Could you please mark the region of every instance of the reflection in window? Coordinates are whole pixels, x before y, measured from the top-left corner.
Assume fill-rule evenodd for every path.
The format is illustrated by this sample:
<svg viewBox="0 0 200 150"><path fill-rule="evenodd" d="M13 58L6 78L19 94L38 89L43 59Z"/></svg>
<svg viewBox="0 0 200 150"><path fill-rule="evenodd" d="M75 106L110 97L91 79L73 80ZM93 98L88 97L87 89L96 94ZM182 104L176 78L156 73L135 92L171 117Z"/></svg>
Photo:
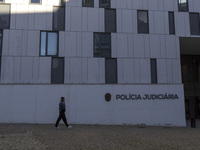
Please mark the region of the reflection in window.
<svg viewBox="0 0 200 150"><path fill-rule="evenodd" d="M138 33L149 33L149 29L148 16L148 11L138 11Z"/></svg>
<svg viewBox="0 0 200 150"><path fill-rule="evenodd" d="M94 0L82 0L82 6L85 7L94 7Z"/></svg>
<svg viewBox="0 0 200 150"><path fill-rule="evenodd" d="M53 10L53 30L56 31L54 30L59 31L64 31L65 29L65 7L55 7L54 5Z"/></svg>
<svg viewBox="0 0 200 150"><path fill-rule="evenodd" d="M104 8L110 8L110 0L99 0L99 7Z"/></svg>
<svg viewBox="0 0 200 150"><path fill-rule="evenodd" d="M199 13L191 13L189 14L190 20L190 29L191 35L200 35L200 26L199 17Z"/></svg>
<svg viewBox="0 0 200 150"><path fill-rule="evenodd" d="M181 11L188 11L188 0L178 0L178 10Z"/></svg>
<svg viewBox="0 0 200 150"><path fill-rule="evenodd" d="M10 27L10 5L3 4L1 5L0 3L0 29L9 29Z"/></svg>
<svg viewBox="0 0 200 150"><path fill-rule="evenodd" d="M41 56L57 56L58 54L58 43L57 45L58 39L58 33L56 32L41 32L41 38L40 53Z"/></svg>
<svg viewBox="0 0 200 150"><path fill-rule="evenodd" d="M54 84L63 84L64 82L64 58L52 58L52 62L51 73L51 83Z"/></svg>
<svg viewBox="0 0 200 150"><path fill-rule="evenodd" d="M111 37L110 33L94 33L94 57L103 57L110 58L111 56Z"/></svg>
<svg viewBox="0 0 200 150"><path fill-rule="evenodd" d="M40 4L41 2L41 0L31 0L31 3L36 3Z"/></svg>

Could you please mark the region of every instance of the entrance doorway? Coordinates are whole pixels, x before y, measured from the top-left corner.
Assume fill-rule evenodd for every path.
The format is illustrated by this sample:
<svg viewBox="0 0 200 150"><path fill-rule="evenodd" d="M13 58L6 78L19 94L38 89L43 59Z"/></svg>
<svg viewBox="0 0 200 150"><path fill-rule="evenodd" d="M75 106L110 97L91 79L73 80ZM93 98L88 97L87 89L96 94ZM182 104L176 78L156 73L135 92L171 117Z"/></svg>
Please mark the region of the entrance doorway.
<svg viewBox="0 0 200 150"><path fill-rule="evenodd" d="M200 38L180 38L180 42L181 62L182 78L182 82L184 85L185 104L186 118L189 119L200 119Z"/></svg>

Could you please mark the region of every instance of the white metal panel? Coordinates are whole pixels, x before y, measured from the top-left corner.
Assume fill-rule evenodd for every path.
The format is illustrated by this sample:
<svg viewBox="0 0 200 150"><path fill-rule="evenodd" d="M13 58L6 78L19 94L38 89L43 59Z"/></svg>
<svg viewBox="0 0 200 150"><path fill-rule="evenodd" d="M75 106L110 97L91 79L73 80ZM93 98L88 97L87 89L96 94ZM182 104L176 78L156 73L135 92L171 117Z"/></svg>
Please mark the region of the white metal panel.
<svg viewBox="0 0 200 150"><path fill-rule="evenodd" d="M82 79L82 76L81 69L82 71L81 66L82 68L81 62L81 58L71 58L70 67L70 83L81 83Z"/></svg>
<svg viewBox="0 0 200 150"><path fill-rule="evenodd" d="M123 59L123 71L124 83L134 83L134 63L133 59Z"/></svg>
<svg viewBox="0 0 200 150"><path fill-rule="evenodd" d="M144 41L144 36L141 34L135 34L134 37L134 57L144 57L144 53L145 53L143 41Z"/></svg>
<svg viewBox="0 0 200 150"><path fill-rule="evenodd" d="M118 9L117 8L116 14L117 16L116 17L117 21L116 19L117 27L117 32L119 33L123 31L123 27L122 16L122 10Z"/></svg>
<svg viewBox="0 0 200 150"><path fill-rule="evenodd" d="M184 18L185 32L186 36L191 36L190 31L190 26L189 13L184 13Z"/></svg>
<svg viewBox="0 0 200 150"><path fill-rule="evenodd" d="M82 33L81 32L77 32L76 35L76 42L77 40L76 45L77 49L76 47L77 51L77 57L81 57L82 55Z"/></svg>
<svg viewBox="0 0 200 150"><path fill-rule="evenodd" d="M53 20L53 12L52 14L53 10L53 7L51 6L47 6L46 9L46 23L47 21L46 26L46 30L52 30L53 22L52 24Z"/></svg>
<svg viewBox="0 0 200 150"><path fill-rule="evenodd" d="M110 4L111 2L111 8L117 8L117 2L118 1L114 0L115 1L111 0Z"/></svg>
<svg viewBox="0 0 200 150"><path fill-rule="evenodd" d="M99 0L94 0L94 8L98 8L99 6Z"/></svg>
<svg viewBox="0 0 200 150"><path fill-rule="evenodd" d="M127 39L128 41L127 36L126 34L118 34L117 37L117 54L118 58L121 57L128 57L128 42Z"/></svg>
<svg viewBox="0 0 200 150"><path fill-rule="evenodd" d="M133 58L134 54L133 55L134 51L134 38L133 34L128 34L127 37L128 42L127 40L128 44L128 48L127 46L128 50L128 57L129 57Z"/></svg>
<svg viewBox="0 0 200 150"><path fill-rule="evenodd" d="M140 73L141 79L140 77L141 81L140 83L151 83L150 70L150 59L140 59Z"/></svg>
<svg viewBox="0 0 200 150"><path fill-rule="evenodd" d="M164 5L164 10L167 11L174 11L174 0L165 0L163 1Z"/></svg>
<svg viewBox="0 0 200 150"><path fill-rule="evenodd" d="M10 55L9 54L9 49L10 43L9 45L10 34L10 30L5 29L4 31L3 29L3 39L2 52L2 56Z"/></svg>
<svg viewBox="0 0 200 150"><path fill-rule="evenodd" d="M59 55L60 57L64 57L65 55L65 49L66 51L65 46L65 32L61 31L59 33L59 42L58 40L59 44L58 42L59 46Z"/></svg>
<svg viewBox="0 0 200 150"><path fill-rule="evenodd" d="M72 57L76 56L76 32L65 32L65 56L70 57Z"/></svg>
<svg viewBox="0 0 200 150"><path fill-rule="evenodd" d="M167 83L167 66L166 59L157 59L157 73L158 83Z"/></svg>
<svg viewBox="0 0 200 150"><path fill-rule="evenodd" d="M39 57L33 57L33 78L32 82L35 83L39 83Z"/></svg>
<svg viewBox="0 0 200 150"><path fill-rule="evenodd" d="M172 64L172 60L171 59L167 59L167 82L168 84L173 83L173 75Z"/></svg>
<svg viewBox="0 0 200 150"><path fill-rule="evenodd" d="M88 83L100 83L100 73L101 75L100 68L100 59L98 58L88 58Z"/></svg>
<svg viewBox="0 0 200 150"><path fill-rule="evenodd" d="M21 70L20 68L21 72L21 77L20 79L21 83L32 83L33 69L33 57L22 57L21 60Z"/></svg>
<svg viewBox="0 0 200 150"><path fill-rule="evenodd" d="M77 4L77 0L67 0L66 5L68 7L76 6Z"/></svg>
<svg viewBox="0 0 200 150"><path fill-rule="evenodd" d="M81 31L82 24L81 23L81 18L82 14L81 9L80 7L73 7L73 9L71 9L71 18L70 16L71 20L71 31Z"/></svg>
<svg viewBox="0 0 200 150"><path fill-rule="evenodd" d="M81 11L82 17L81 15L82 19L82 31L88 31L88 8L82 8L82 13Z"/></svg>
<svg viewBox="0 0 200 150"><path fill-rule="evenodd" d="M160 40L159 35L150 35L150 57L153 58L160 58L161 54L160 49Z"/></svg>
<svg viewBox="0 0 200 150"><path fill-rule="evenodd" d="M193 0L194 10L194 12L200 12L200 7L199 9L200 4L200 1L198 0ZM190 7L191 3L189 3L189 5ZM189 8L190 12L192 11L190 10ZM190 1L189 0L189 2L190 2Z"/></svg>
<svg viewBox="0 0 200 150"><path fill-rule="evenodd" d="M50 83L51 79L51 58L49 57L40 57L39 64L39 83Z"/></svg>
<svg viewBox="0 0 200 150"><path fill-rule="evenodd" d="M71 27L71 17L70 19L71 13L71 7L65 7L65 29L66 31L70 31Z"/></svg>
<svg viewBox="0 0 200 150"><path fill-rule="evenodd" d="M82 7L82 0L75 0L77 1L77 5L78 7Z"/></svg>
<svg viewBox="0 0 200 150"><path fill-rule="evenodd" d="M82 57L93 57L93 33L91 32L92 33L87 32L89 33L85 32L83 32L82 35Z"/></svg>
<svg viewBox="0 0 200 150"><path fill-rule="evenodd" d="M143 9L143 1L145 0L132 0L133 2L133 9Z"/></svg>
<svg viewBox="0 0 200 150"><path fill-rule="evenodd" d="M9 38L10 36L9 43L9 55L12 56L21 56L22 52L22 30L10 30L10 34Z"/></svg>
<svg viewBox="0 0 200 150"><path fill-rule="evenodd" d="M10 29L15 29L16 27L16 18L17 14L16 16L17 12L17 5L16 4L12 4L11 6L11 10L9 11L11 11L10 20Z"/></svg>
<svg viewBox="0 0 200 150"><path fill-rule="evenodd" d="M167 1L165 0L158 0L158 6L159 10L163 11L164 9L164 1Z"/></svg>
<svg viewBox="0 0 200 150"><path fill-rule="evenodd" d="M122 10L122 25L123 31L122 29L123 33L133 33L133 19L131 18L133 18L132 14L133 14L132 10Z"/></svg>
<svg viewBox="0 0 200 150"><path fill-rule="evenodd" d="M68 83L70 83L70 71L71 63L70 59L72 58L69 58L65 57L65 64L64 67L65 67L64 71L65 69L64 76L65 81L63 82Z"/></svg>
<svg viewBox="0 0 200 150"><path fill-rule="evenodd" d="M52 22L47 22L47 17L46 6L39 5L35 5L35 29L42 30L46 30L47 28L47 24L50 23L52 24Z"/></svg>
<svg viewBox="0 0 200 150"><path fill-rule="evenodd" d="M86 58L82 58L81 61L81 71L82 77L81 75L82 81L82 83L88 83L88 72L89 74L88 69L88 59Z"/></svg>
<svg viewBox="0 0 200 150"><path fill-rule="evenodd" d="M2 56L2 61L1 76L1 80L2 78L1 82L4 83L13 83L14 79L14 65L15 61L14 57L8 57L4 56L3 58Z"/></svg>
<svg viewBox="0 0 200 150"><path fill-rule="evenodd" d="M12 82L16 83L20 83L21 68L21 58L19 57L14 57L14 81Z"/></svg>
<svg viewBox="0 0 200 150"><path fill-rule="evenodd" d="M115 57L119 56L117 54L117 34L115 33L111 33L111 56L115 58Z"/></svg>
<svg viewBox="0 0 200 150"><path fill-rule="evenodd" d="M33 5L29 5L27 6L28 8L28 14L29 12L28 19L28 29L35 29L35 6Z"/></svg>
<svg viewBox="0 0 200 150"><path fill-rule="evenodd" d="M122 58L118 58L117 61L117 71L118 83L121 84L119 83L124 83L124 78L123 74L124 76L123 69L123 59Z"/></svg>
<svg viewBox="0 0 200 150"><path fill-rule="evenodd" d="M100 71L100 83L105 83L105 58L100 58L99 60L99 64L100 66L99 65Z"/></svg>
<svg viewBox="0 0 200 150"><path fill-rule="evenodd" d="M174 85L175 84L182 83L181 74L181 64L179 59L173 59L172 62L173 78L172 76L173 80Z"/></svg>
<svg viewBox="0 0 200 150"><path fill-rule="evenodd" d="M17 13L13 15L16 15L16 29L27 29L28 27L28 9L27 5L17 5Z"/></svg>
<svg viewBox="0 0 200 150"><path fill-rule="evenodd" d="M137 10L133 10L133 15L132 13L133 17L133 33L137 33L138 32L137 27Z"/></svg>
<svg viewBox="0 0 200 150"><path fill-rule="evenodd" d="M149 10L158 10L159 9L159 5L158 0L151 0L151 2L149 2Z"/></svg>
<svg viewBox="0 0 200 150"><path fill-rule="evenodd" d="M99 14L98 16L99 12L98 14L98 9L88 8L88 31L91 31L96 32L100 31L99 28Z"/></svg>
<svg viewBox="0 0 200 150"><path fill-rule="evenodd" d="M155 32L155 20L156 20L154 16L154 11L148 11L149 17L149 32L150 34L154 34ZM156 21L156 23L157 23L157 22Z"/></svg>
<svg viewBox="0 0 200 150"><path fill-rule="evenodd" d="M27 48L28 46L27 52L27 56L39 56L39 48L40 46L39 47L40 40L39 42L40 38L40 32L38 31L33 31L29 30L28 33L28 44Z"/></svg>
<svg viewBox="0 0 200 150"><path fill-rule="evenodd" d="M155 33L158 34L164 34L165 32L165 23L164 12L158 11L154 11L154 15L155 21L154 19L155 23L154 21L155 31Z"/></svg>
<svg viewBox="0 0 200 150"><path fill-rule="evenodd" d="M142 1L143 5L142 3L142 9L146 9L147 11L150 1L148 0L139 0Z"/></svg>
<svg viewBox="0 0 200 150"><path fill-rule="evenodd" d="M28 40L28 30L23 30L22 33L22 56L27 56Z"/></svg>
<svg viewBox="0 0 200 150"><path fill-rule="evenodd" d="M125 9L127 6L126 2L127 4L127 0L116 0L117 2L117 8L120 9Z"/></svg>
<svg viewBox="0 0 200 150"><path fill-rule="evenodd" d="M135 59L133 60L134 62L134 70L133 68L134 72L134 79L135 83L140 83L141 79L139 78L141 78L140 73L140 59Z"/></svg>
<svg viewBox="0 0 200 150"><path fill-rule="evenodd" d="M133 9L133 0L127 0L127 7L125 8L129 9Z"/></svg>
<svg viewBox="0 0 200 150"><path fill-rule="evenodd" d="M194 10L195 4L195 0L189 0L188 3L188 7L190 8L188 8L190 12L194 12L195 8Z"/></svg>
<svg viewBox="0 0 200 150"><path fill-rule="evenodd" d="M184 12L174 12L175 21L176 21L175 25L176 33L177 36L185 36L185 19Z"/></svg>
<svg viewBox="0 0 200 150"><path fill-rule="evenodd" d="M160 43L159 41L160 45L160 52L161 56L160 54L161 58L166 58L166 35L160 35L159 37L160 39Z"/></svg>
<svg viewBox="0 0 200 150"><path fill-rule="evenodd" d="M97 9L99 10L98 15L99 15L98 19L99 18L98 22L99 20L99 27L98 31L100 32L104 32L105 30L105 18L104 20L105 16L105 12L104 14L105 10L103 9Z"/></svg>
<svg viewBox="0 0 200 150"><path fill-rule="evenodd" d="M144 42L143 40L144 44L144 54L145 58L149 58L150 56L150 36L148 35L144 35Z"/></svg>
<svg viewBox="0 0 200 150"><path fill-rule="evenodd" d="M176 37L172 35L173 36L166 36L166 56L164 57L171 58L176 58L177 56L177 51L176 47L177 49L176 44Z"/></svg>

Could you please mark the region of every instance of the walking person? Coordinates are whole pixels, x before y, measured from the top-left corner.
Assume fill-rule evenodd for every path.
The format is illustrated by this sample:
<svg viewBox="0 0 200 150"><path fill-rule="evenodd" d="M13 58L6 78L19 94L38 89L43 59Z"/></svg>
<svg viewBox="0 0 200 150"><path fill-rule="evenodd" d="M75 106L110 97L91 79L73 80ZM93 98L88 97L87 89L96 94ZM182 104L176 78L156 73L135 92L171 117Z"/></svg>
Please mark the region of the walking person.
<svg viewBox="0 0 200 150"><path fill-rule="evenodd" d="M58 125L61 119L62 119L65 124L67 128L72 128L72 126L69 126L67 122L67 120L65 114L66 105L65 104L65 98L63 97L61 97L61 100L59 104L59 115L55 125L55 128L59 128Z"/></svg>

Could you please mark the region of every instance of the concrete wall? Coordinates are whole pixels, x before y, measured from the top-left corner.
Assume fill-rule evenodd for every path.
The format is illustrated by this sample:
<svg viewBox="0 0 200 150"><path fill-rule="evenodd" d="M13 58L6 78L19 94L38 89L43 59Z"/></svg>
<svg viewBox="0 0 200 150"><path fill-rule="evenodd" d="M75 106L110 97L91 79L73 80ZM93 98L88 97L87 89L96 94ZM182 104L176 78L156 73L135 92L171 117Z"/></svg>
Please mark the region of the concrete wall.
<svg viewBox="0 0 200 150"><path fill-rule="evenodd" d="M107 124L105 125L113 124L120 125L124 124L131 125L141 124L152 125L164 125L185 126L183 87L182 85L170 85L172 86L164 85L161 86L155 85L92 85L27 85L1 85L0 88L1 101L0 110L0 123L55 123L58 115L58 105L61 96L66 97L66 102L67 108L66 115L70 124ZM136 94L142 97L146 94L177 94L178 99L140 100L126 100L116 99L116 95L123 95ZM107 102L104 97L106 93L111 93L111 101Z"/></svg>

